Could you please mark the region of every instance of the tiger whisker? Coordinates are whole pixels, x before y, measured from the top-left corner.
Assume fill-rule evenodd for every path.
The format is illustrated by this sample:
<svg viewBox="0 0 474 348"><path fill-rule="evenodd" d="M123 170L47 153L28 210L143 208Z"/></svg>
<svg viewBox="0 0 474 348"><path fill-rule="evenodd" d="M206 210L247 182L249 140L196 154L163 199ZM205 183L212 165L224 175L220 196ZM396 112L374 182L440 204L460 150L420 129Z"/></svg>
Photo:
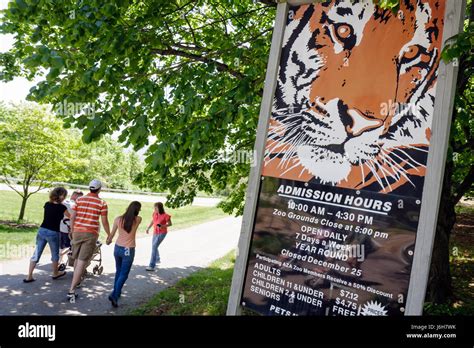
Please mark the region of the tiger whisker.
<svg viewBox="0 0 474 348"><path fill-rule="evenodd" d="M269 129L269 132L268 139L273 140L281 137L282 141L287 141L290 134L294 133L294 131L292 131L289 133L283 134L283 135L280 133L285 132L285 129Z"/></svg>
<svg viewBox="0 0 474 348"><path fill-rule="evenodd" d="M301 142L302 136L299 136L299 141L294 143L290 145L290 147L285 153L283 156L282 160L279 165L279 167L283 167L287 165L286 162L287 162L292 158L293 158L297 151L298 147L299 146Z"/></svg>
<svg viewBox="0 0 474 348"><path fill-rule="evenodd" d="M296 140L294 139L300 136L304 135L299 129L295 129L290 132L284 135L282 139L282 141L287 142L293 142L293 144Z"/></svg>
<svg viewBox="0 0 474 348"><path fill-rule="evenodd" d="M280 174L283 175L295 168L299 166L300 164L301 163L297 160L295 160L296 163L290 167L286 169L283 173Z"/></svg>
<svg viewBox="0 0 474 348"><path fill-rule="evenodd" d="M362 184L365 184L365 175L364 170L363 168L364 164L361 164L361 161L359 157L359 166L361 170L362 178Z"/></svg>
<svg viewBox="0 0 474 348"><path fill-rule="evenodd" d="M400 178L400 176L398 172L398 168L392 166L394 165L385 160L387 159L385 155L386 154L380 153L380 158L383 162L385 164L390 167L391 171L392 170L391 174L389 171L391 177L397 180L401 179Z"/></svg>
<svg viewBox="0 0 474 348"><path fill-rule="evenodd" d="M380 177L378 175L375 168L374 168L371 160L370 160L366 162L368 167L374 176L381 187L383 190L384 188L384 187Z"/></svg>
<svg viewBox="0 0 474 348"><path fill-rule="evenodd" d="M396 156L396 154L394 154L386 150L382 149L383 153L385 158L390 160L396 167L403 171L403 172L408 174L407 170L399 165L391 156L392 154ZM405 161L403 158L397 157L403 160L401 161Z"/></svg>
<svg viewBox="0 0 474 348"><path fill-rule="evenodd" d="M392 170L392 172L388 171L389 175L396 180L398 180L400 179L400 175L398 175L398 173L397 168L393 168L391 164L390 163L386 161L386 156L383 149L380 145L376 145L379 147L380 151L379 156L380 158L383 162L385 164ZM377 161L377 158L376 159Z"/></svg>
<svg viewBox="0 0 474 348"><path fill-rule="evenodd" d="M281 123L278 125L273 125L269 127L269 130L273 130L278 129L278 130L282 129L286 129L291 128L299 123L299 120L294 120L296 121L292 121L284 124L282 123Z"/></svg>
<svg viewBox="0 0 474 348"><path fill-rule="evenodd" d="M394 166L393 168L397 170L398 173L403 174L408 174L407 170L399 165L396 161L396 160L391 157L389 153L384 153L384 158L390 161L390 163Z"/></svg>
<svg viewBox="0 0 474 348"><path fill-rule="evenodd" d="M300 136L296 138L294 143L292 145L287 154L285 154L283 158L283 162L287 162L290 158L294 158L297 152L299 147L306 142L306 138L304 134L301 134Z"/></svg>
<svg viewBox="0 0 474 348"><path fill-rule="evenodd" d="M284 151L284 155L281 162L278 165L278 167L284 167L289 159L293 157L297 150L297 147L303 142L304 138L304 134L301 133L293 139L290 140L292 141L285 144L290 146ZM267 151L265 157L268 158L271 154L275 153L273 151L280 146L281 146L280 142L279 144L275 144L272 148ZM271 163L274 159L278 157L279 156L276 156L265 162L267 164ZM285 142L284 140L283 138L283 142Z"/></svg>
<svg viewBox="0 0 474 348"><path fill-rule="evenodd" d="M424 149L409 145L403 145L411 149L427 153L430 151Z"/></svg>
<svg viewBox="0 0 474 348"><path fill-rule="evenodd" d="M273 153L274 150L282 145L281 143L276 143L272 148L268 149L268 153ZM284 144L286 142L284 137L281 139ZM269 140L273 140L275 139L271 139Z"/></svg>
<svg viewBox="0 0 474 348"><path fill-rule="evenodd" d="M386 158L392 162L397 170L407 181L411 183L413 187L417 187L416 186L409 178L406 174L408 174L408 172L402 167L393 159L388 155L390 155L389 152L386 156Z"/></svg>
<svg viewBox="0 0 474 348"><path fill-rule="evenodd" d="M404 162L411 167L417 171L419 171L419 169L411 164L409 160L403 158L392 151L391 153L390 151L390 155L392 155L396 157Z"/></svg>
<svg viewBox="0 0 474 348"><path fill-rule="evenodd" d="M399 148L395 148L393 149L399 151L404 154L414 163L424 168L426 168L426 166L418 162L409 155L406 152Z"/></svg>
<svg viewBox="0 0 474 348"><path fill-rule="evenodd" d="M308 170L304 167L303 168L300 173L298 177L301 177L304 172ZM300 161L299 162L300 164Z"/></svg>
<svg viewBox="0 0 474 348"><path fill-rule="evenodd" d="M389 181L388 180L387 176L385 175L385 171L381 164L377 161L372 160L371 162L373 163L375 169L375 165L377 165L381 172L385 181L390 189L391 192L392 190L392 188Z"/></svg>
<svg viewBox="0 0 474 348"><path fill-rule="evenodd" d="M292 114L281 113L281 114L273 112L271 116L275 119L278 118L293 118L300 117L301 115L301 113L290 113Z"/></svg>

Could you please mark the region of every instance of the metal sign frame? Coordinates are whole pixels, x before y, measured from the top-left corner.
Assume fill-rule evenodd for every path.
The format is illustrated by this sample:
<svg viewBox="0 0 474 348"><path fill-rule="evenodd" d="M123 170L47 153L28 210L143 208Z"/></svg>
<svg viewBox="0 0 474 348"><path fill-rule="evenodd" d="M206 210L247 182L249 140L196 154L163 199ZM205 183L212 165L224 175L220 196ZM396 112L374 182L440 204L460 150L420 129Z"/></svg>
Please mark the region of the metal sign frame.
<svg viewBox="0 0 474 348"><path fill-rule="evenodd" d="M417 233L414 255L405 311L405 315L422 315L423 307L430 268L431 257L435 234L448 145L454 100L454 93L457 77L458 67L451 63L447 65L441 60L438 70L438 77L432 125L432 135L428 154L427 167L423 190L422 202ZM289 6L315 3L315 0L285 0L278 3L269 59L267 69L264 92L260 111L255 148L256 158L261 160L264 156L268 127L270 120L280 61L281 47L284 35ZM259 160L251 170L249 180L243 217L242 224L227 311L227 315L240 315L242 308L240 304L244 283L250 245L255 218L263 161ZM462 31L466 0L446 0L443 34L443 49L447 40Z"/></svg>

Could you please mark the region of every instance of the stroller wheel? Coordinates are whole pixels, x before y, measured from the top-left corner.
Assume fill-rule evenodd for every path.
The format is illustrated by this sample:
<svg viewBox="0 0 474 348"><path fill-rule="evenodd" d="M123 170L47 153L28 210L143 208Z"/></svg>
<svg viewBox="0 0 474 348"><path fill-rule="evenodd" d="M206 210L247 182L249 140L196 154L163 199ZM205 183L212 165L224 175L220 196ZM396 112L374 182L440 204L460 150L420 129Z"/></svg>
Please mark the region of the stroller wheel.
<svg viewBox="0 0 474 348"><path fill-rule="evenodd" d="M103 266L100 266L97 271L97 274L100 275L103 273Z"/></svg>
<svg viewBox="0 0 474 348"><path fill-rule="evenodd" d="M63 271L66 269L66 264L62 263L61 263L58 268L58 270L62 272Z"/></svg>
<svg viewBox="0 0 474 348"><path fill-rule="evenodd" d="M98 274L98 266L96 266L93 268L93 272L94 276L96 274Z"/></svg>

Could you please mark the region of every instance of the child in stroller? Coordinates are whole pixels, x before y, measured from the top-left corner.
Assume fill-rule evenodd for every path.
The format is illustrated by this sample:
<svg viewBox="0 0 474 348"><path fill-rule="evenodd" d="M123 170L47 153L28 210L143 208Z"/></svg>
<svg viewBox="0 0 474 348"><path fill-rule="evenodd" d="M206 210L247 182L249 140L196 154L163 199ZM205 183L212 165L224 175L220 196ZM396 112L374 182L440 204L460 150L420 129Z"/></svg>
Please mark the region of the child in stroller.
<svg viewBox="0 0 474 348"><path fill-rule="evenodd" d="M68 255L71 249L70 220L68 216L64 216L60 224L60 252L59 267L58 267L60 271L64 271L68 265L63 262L64 255ZM62 204L66 206L70 215L72 212L73 206L75 206L77 199L83 196L83 192L79 190L75 190L72 194L69 200L65 200Z"/></svg>
<svg viewBox="0 0 474 348"><path fill-rule="evenodd" d="M72 252L71 242L72 238L71 233L70 219L65 216L61 222L60 229L60 253L59 270L63 271L69 266L74 268L74 259L71 258ZM98 240L93 255L86 268L83 275L83 279L87 274L87 268L93 263L95 264L92 270L93 274L97 274L100 275L103 271L101 249L102 242L101 244ZM63 202L66 206L70 212L72 212L72 208L78 198L83 196L83 193L79 190L75 190L71 196L70 200ZM63 258L67 255L67 262L63 262Z"/></svg>

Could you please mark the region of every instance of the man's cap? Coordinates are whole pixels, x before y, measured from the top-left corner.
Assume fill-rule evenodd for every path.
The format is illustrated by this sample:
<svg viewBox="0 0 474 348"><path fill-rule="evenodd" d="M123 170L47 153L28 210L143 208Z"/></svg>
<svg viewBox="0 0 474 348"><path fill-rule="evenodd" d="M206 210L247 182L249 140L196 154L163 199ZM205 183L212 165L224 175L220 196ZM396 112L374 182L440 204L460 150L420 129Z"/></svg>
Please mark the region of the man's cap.
<svg viewBox="0 0 474 348"><path fill-rule="evenodd" d="M102 186L102 184L100 180L95 179L93 180L89 183L89 188L92 190L96 190L101 188Z"/></svg>

